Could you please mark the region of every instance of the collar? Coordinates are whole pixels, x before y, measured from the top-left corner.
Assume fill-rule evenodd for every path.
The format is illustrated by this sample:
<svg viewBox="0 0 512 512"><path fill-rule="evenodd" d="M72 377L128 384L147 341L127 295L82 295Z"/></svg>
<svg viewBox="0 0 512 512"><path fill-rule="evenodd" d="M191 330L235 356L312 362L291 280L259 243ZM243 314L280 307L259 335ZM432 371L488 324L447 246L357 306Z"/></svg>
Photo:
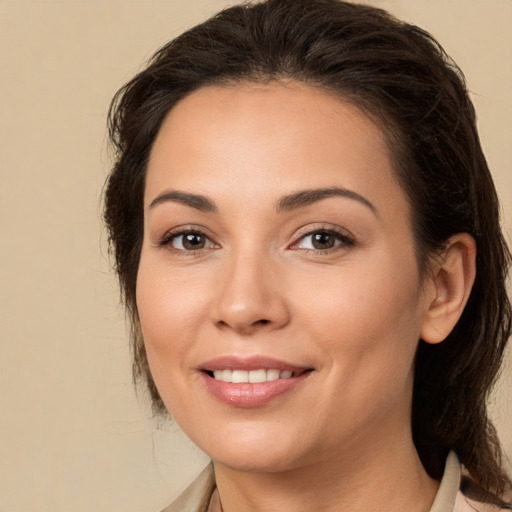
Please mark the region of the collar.
<svg viewBox="0 0 512 512"><path fill-rule="evenodd" d="M209 463L192 483L169 506L162 510L162 512L208 512L209 505L216 486L213 468L213 464ZM444 474L430 512L457 512L454 509L460 484L461 472L459 461L455 453L451 451L446 459Z"/></svg>
<svg viewBox="0 0 512 512"><path fill-rule="evenodd" d="M461 470L460 463L456 454L452 451L450 451L446 460L444 472L437 494L430 510L430 512L455 512L454 509L461 478Z"/></svg>

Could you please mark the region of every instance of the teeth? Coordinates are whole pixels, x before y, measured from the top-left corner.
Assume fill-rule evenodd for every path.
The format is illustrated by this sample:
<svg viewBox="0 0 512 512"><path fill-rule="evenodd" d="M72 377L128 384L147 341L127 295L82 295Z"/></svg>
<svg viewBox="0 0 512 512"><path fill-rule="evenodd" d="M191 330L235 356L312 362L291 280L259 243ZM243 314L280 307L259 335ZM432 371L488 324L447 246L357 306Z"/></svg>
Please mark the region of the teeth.
<svg viewBox="0 0 512 512"><path fill-rule="evenodd" d="M235 383L245 383L249 382L249 372L241 370L234 370L232 373L232 382Z"/></svg>
<svg viewBox="0 0 512 512"><path fill-rule="evenodd" d="M270 369L266 371L267 381L271 381L278 380L280 376L280 370Z"/></svg>
<svg viewBox="0 0 512 512"><path fill-rule="evenodd" d="M257 383L266 382L267 378L266 374L266 370L262 369L260 370L253 370L248 372L248 381L251 383Z"/></svg>
<svg viewBox="0 0 512 512"><path fill-rule="evenodd" d="M259 369L250 371L240 370L216 370L213 372L215 380L220 380L229 383L259 383L281 379L290 378L294 375L292 371L286 370L281 371L277 369Z"/></svg>

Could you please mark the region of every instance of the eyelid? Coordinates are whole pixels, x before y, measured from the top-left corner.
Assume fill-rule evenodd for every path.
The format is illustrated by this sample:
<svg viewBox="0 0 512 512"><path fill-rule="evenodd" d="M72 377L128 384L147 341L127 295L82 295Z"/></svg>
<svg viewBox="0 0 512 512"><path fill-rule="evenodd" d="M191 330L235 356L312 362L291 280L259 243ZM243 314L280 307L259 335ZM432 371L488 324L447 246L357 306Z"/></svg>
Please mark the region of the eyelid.
<svg viewBox="0 0 512 512"><path fill-rule="evenodd" d="M349 232L347 230L337 226L323 224L313 227L310 225L303 227L294 237L294 242L289 247L290 249L295 250L312 251L325 254L334 251L342 249L340 248L352 247L356 242L355 237ZM325 249L311 249L307 248L305 249L298 247L299 243L307 237L322 232L331 234L337 236L341 243L336 244L334 247Z"/></svg>
<svg viewBox="0 0 512 512"><path fill-rule="evenodd" d="M183 254L201 253L203 251L218 248L221 246L213 239L213 237L206 228L196 225L183 225L172 228L166 231L162 236L158 238L155 245L166 249L172 252ZM206 247L191 251L176 248L172 246L172 241L179 237L188 234L196 234L205 237L214 247Z"/></svg>
<svg viewBox="0 0 512 512"><path fill-rule="evenodd" d="M356 243L355 237L347 230L339 226L327 224L321 224L314 226L308 224L297 231L293 236L293 242L287 247L292 250L299 250L324 254L344 248L351 247ZM197 255L205 251L220 248L221 246L210 233L208 229L202 226L189 224L178 226L168 230L156 240L155 246L164 248L172 252L183 254L193 254ZM301 241L305 238L321 232L328 233L336 236L340 243L338 243L331 248L321 249L314 249L298 247ZM172 246L172 241L178 237L191 233L203 236L213 245L206 247L194 250L179 249Z"/></svg>

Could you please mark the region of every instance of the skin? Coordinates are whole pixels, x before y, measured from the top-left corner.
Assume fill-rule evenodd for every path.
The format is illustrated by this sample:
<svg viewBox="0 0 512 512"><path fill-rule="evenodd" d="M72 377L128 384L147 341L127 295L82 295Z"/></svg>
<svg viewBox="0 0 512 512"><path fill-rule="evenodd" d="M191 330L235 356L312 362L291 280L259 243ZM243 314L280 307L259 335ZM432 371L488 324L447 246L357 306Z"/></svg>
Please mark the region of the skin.
<svg viewBox="0 0 512 512"><path fill-rule="evenodd" d="M413 241L409 203L394 174L393 161L380 130L354 106L314 88L292 82L268 85L242 84L226 87L204 87L185 98L168 114L153 146L147 171L143 244L137 284L137 304L152 375L168 410L185 432L214 462L219 495L225 512L248 511L373 510L385 503L388 510L429 511L439 484L426 475L412 442L410 422L414 354L420 337L432 342L442 341L457 320L471 286L472 245L468 236L454 237L441 263L421 282ZM226 404L212 395L204 384L201 366L212 358L229 355L274 357L313 370L299 386L258 407L243 408ZM351 191L348 195L333 195L288 208L277 208L282 198L300 191L335 187ZM323 231L333 248L314 248L311 233ZM199 233L197 250L183 244L182 230ZM169 191L205 196L210 204L196 204Z"/></svg>

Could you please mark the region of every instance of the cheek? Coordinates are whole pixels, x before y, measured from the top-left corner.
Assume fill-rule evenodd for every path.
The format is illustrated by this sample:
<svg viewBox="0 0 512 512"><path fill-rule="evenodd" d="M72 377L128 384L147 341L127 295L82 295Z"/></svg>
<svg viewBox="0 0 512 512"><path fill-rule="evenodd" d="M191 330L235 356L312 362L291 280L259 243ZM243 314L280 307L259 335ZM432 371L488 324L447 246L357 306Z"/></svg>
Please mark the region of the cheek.
<svg viewBox="0 0 512 512"><path fill-rule="evenodd" d="M189 368L188 359L193 340L197 338L198 329L207 310L204 306L205 295L202 282L187 275L174 272L150 256L146 257L143 252L141 259L137 281L136 298L142 333L152 376L165 403L169 406L168 398L174 396L173 389L176 390L180 385L178 377L184 369Z"/></svg>
<svg viewBox="0 0 512 512"><path fill-rule="evenodd" d="M154 270L155 266L148 264L142 259L137 282L137 304L142 333L147 357L152 378L165 405L170 414L176 421L181 422L180 411L187 410L187 406L182 403L181 397L187 396L187 390L182 378L186 365L190 337L194 329L190 308L193 303L187 295L183 296L178 287L172 285L167 277Z"/></svg>
<svg viewBox="0 0 512 512"><path fill-rule="evenodd" d="M370 271L360 272L355 267L339 273L337 277L324 281L322 294L310 297L308 317L316 332L315 338L321 349L328 354L335 374L347 385L356 384L362 388L354 391L356 397L363 388L376 390L387 382L405 382L411 370L421 328L421 298L419 294L419 279L414 259L406 260L403 265L391 265L382 258L368 267Z"/></svg>
<svg viewBox="0 0 512 512"><path fill-rule="evenodd" d="M142 254L137 281L137 305L140 319L147 341L161 349L179 344L184 334L193 332L203 316L204 304L207 299L208 283L203 279L199 279L191 272L177 272L165 266L155 258L147 257Z"/></svg>

